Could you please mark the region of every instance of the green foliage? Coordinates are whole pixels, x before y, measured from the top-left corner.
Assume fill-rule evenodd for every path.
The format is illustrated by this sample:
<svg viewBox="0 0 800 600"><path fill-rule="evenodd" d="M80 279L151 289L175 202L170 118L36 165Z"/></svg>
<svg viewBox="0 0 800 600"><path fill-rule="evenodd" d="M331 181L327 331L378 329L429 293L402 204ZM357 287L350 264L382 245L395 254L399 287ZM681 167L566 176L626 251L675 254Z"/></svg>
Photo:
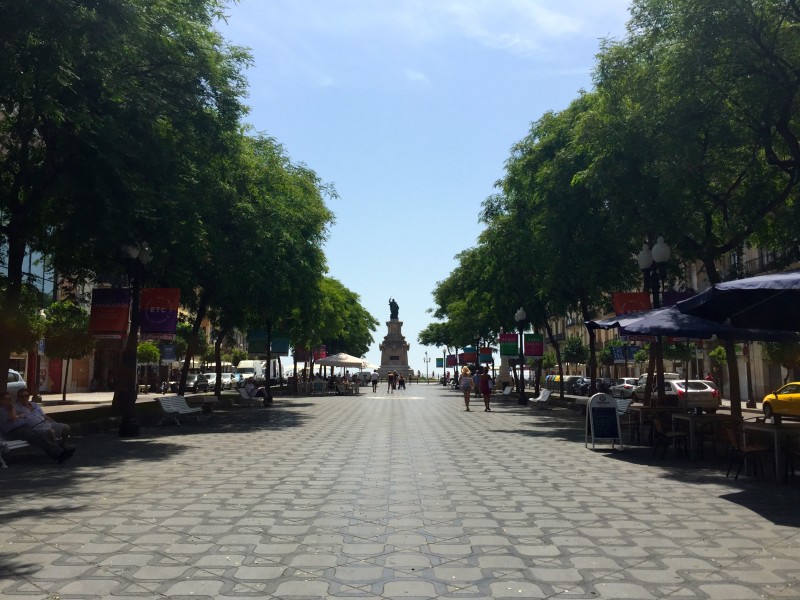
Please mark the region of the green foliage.
<svg viewBox="0 0 800 600"><path fill-rule="evenodd" d="M248 357L248 353L241 349L236 348L232 350L231 355L231 362L235 367L242 360L246 360Z"/></svg>
<svg viewBox="0 0 800 600"><path fill-rule="evenodd" d="M0 334L5 340L11 350L26 352L35 348L36 344L42 337L45 330L45 322L39 313L42 299L36 288L28 285L23 285L18 300L10 301L8 294L8 282L3 277L0 281Z"/></svg>
<svg viewBox="0 0 800 600"><path fill-rule="evenodd" d="M689 343L679 343L675 344L663 344L663 352L664 358L675 361L685 362L694 358L695 354L696 346Z"/></svg>
<svg viewBox="0 0 800 600"><path fill-rule="evenodd" d="M644 364L649 362L650 346L651 345L647 344L642 346L642 348L635 353L633 358L634 362L640 365Z"/></svg>
<svg viewBox="0 0 800 600"><path fill-rule="evenodd" d="M588 349L581 338L577 336L571 336L566 339L562 353L563 360L568 363L574 364L587 362L589 355Z"/></svg>
<svg viewBox="0 0 800 600"><path fill-rule="evenodd" d="M156 343L149 341L142 341L137 346L137 363L157 363L160 361L161 353Z"/></svg>
<svg viewBox="0 0 800 600"><path fill-rule="evenodd" d="M600 350L597 355L597 359L598 363L607 366L614 366L614 359L611 347L607 345Z"/></svg>
<svg viewBox="0 0 800 600"><path fill-rule="evenodd" d="M789 370L800 370L800 343L778 342L765 342L763 346L768 359L771 363L780 365Z"/></svg>
<svg viewBox="0 0 800 600"><path fill-rule="evenodd" d="M48 356L66 359L79 359L94 351L94 339L88 332L89 317L85 310L71 300L64 300L52 304L46 311L45 332L44 332L46 352Z"/></svg>
<svg viewBox="0 0 800 600"><path fill-rule="evenodd" d="M557 365L557 361L555 352L551 350L548 350L544 352L542 360L542 368L545 370L549 370L555 368Z"/></svg>
<svg viewBox="0 0 800 600"><path fill-rule="evenodd" d="M715 369L721 369L726 365L727 359L726 351L724 346L720 345L715 348L708 353L709 358L711 361Z"/></svg>

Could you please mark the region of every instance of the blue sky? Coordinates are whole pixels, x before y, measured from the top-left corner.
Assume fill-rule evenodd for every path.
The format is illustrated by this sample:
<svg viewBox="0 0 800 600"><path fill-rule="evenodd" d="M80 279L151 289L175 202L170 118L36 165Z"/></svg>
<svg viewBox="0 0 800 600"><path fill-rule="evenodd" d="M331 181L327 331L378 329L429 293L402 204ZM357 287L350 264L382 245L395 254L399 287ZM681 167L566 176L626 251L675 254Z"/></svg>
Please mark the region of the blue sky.
<svg viewBox="0 0 800 600"><path fill-rule="evenodd" d="M482 200L495 192L494 183L501 177L511 146L526 135L531 123L548 111L562 110L583 89L592 89L591 73L602 38L623 38L629 0L242 0L228 9L229 21L219 28L230 43L250 48L255 64L246 72L250 87L248 123L279 141L294 162L305 164L336 189L340 198L328 201L336 217L326 248L330 275L360 295L363 306L381 322L367 359L380 364L379 344L386 332L390 296L397 300L412 369L425 373L424 353L441 357L440 351L417 344L417 333L431 321L432 289L456 266L455 254L474 245L481 228L477 218Z"/></svg>

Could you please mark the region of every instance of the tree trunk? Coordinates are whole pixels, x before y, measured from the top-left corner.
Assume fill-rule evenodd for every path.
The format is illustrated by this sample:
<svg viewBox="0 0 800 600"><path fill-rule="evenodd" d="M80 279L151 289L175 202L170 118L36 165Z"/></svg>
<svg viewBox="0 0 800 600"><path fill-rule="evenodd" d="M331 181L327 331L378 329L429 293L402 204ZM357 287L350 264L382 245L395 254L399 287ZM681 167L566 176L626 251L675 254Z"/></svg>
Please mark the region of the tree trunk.
<svg viewBox="0 0 800 600"><path fill-rule="evenodd" d="M63 379L62 392L62 402L66 404L66 389L68 380L68 376L70 363L70 358L66 358L66 366Z"/></svg>
<svg viewBox="0 0 800 600"><path fill-rule="evenodd" d="M196 355L198 344L198 336L202 322L206 315L208 304L208 299L207 294L204 289L201 293L197 314L193 322L189 341L183 366L181 372L178 395L184 395L189 368L192 358Z"/></svg>
<svg viewBox="0 0 800 600"><path fill-rule="evenodd" d="M266 395L263 403L265 406L273 402L273 398L271 390L271 345L273 325L271 321L268 321L266 327L266 357L267 355L266 364L265 391Z"/></svg>

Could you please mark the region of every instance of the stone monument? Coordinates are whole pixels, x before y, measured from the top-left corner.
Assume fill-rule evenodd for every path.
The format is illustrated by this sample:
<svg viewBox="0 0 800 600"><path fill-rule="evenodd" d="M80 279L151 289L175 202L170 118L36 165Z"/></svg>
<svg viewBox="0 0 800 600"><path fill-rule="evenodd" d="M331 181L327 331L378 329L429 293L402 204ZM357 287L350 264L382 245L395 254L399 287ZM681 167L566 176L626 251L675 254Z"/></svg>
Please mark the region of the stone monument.
<svg viewBox="0 0 800 600"><path fill-rule="evenodd" d="M411 376L413 372L408 363L408 351L410 347L402 333L402 327L403 323L398 319L399 307L396 301L392 297L389 302L390 312L390 320L386 322L388 330L383 342L379 347L381 351L381 365L379 369L379 374L384 378L390 371L395 371L407 378Z"/></svg>

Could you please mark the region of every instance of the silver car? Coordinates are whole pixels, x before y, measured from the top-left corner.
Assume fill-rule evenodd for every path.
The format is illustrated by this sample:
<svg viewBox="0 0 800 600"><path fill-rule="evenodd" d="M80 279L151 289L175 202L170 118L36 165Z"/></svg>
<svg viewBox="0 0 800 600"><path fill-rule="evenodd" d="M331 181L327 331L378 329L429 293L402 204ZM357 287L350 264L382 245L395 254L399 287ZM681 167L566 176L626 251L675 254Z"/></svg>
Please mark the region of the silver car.
<svg viewBox="0 0 800 600"><path fill-rule="evenodd" d="M697 410L701 410L706 413L712 414L717 412L721 403L719 391L713 383L703 380L670 380L664 383L672 389L667 392L667 396L677 396L678 407L686 411Z"/></svg>
<svg viewBox="0 0 800 600"><path fill-rule="evenodd" d="M638 382L638 378L622 378L615 380L614 385L611 386L610 391L612 397L625 399L633 397L633 391Z"/></svg>

